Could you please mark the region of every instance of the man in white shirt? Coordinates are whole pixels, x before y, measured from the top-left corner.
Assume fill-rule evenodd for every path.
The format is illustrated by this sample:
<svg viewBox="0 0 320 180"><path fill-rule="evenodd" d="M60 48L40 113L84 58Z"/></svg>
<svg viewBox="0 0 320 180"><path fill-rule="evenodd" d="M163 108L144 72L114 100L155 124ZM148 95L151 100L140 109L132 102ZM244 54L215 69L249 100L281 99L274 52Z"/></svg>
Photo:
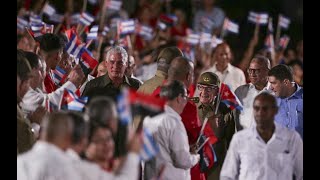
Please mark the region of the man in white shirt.
<svg viewBox="0 0 320 180"><path fill-rule="evenodd" d="M261 180L279 180L290 179L303 180L303 143L299 134L294 130L290 130L275 123L274 119L278 109L276 100L274 96L266 92L263 92L255 97L253 105L254 115L256 126L242 130L234 135L221 171L220 178L222 180Z"/></svg>
<svg viewBox="0 0 320 180"><path fill-rule="evenodd" d="M256 95L263 91L270 91L268 87L269 86L268 79L268 73L271 68L270 60L267 57L258 55L254 57L251 61L249 66L247 70L249 77L250 83L243 85L239 86L235 91L236 95L242 104L243 108L243 112L236 109L234 110L235 116L236 126L237 130L242 130L240 129L248 128L254 125L253 109L252 105L254 99Z"/></svg>
<svg viewBox="0 0 320 180"><path fill-rule="evenodd" d="M45 70L45 62L41 60L39 56L34 53L30 52L24 52L27 59L31 65L33 77L32 77L29 90L28 91L23 98L21 105L23 111L27 114L34 112L39 106L45 107L46 102L49 101L54 104L58 106L60 103L65 88L75 92L77 88L81 83L84 75L80 66L81 65L77 65L70 73L68 77L68 81L61 86L61 87L50 93L46 93L42 90L41 86L44 82Z"/></svg>
<svg viewBox="0 0 320 180"><path fill-rule="evenodd" d="M115 180L138 179L138 172L139 158L138 154L140 150L142 141L140 137L136 136L130 141L129 148L129 152L119 172L116 174L113 172L108 172L104 170L97 164L84 160L80 158L79 154L83 152L87 146L88 130L89 128L87 123L82 116L82 114L70 111L69 114L73 121L74 126L73 130L71 147L67 150L67 154L72 160L73 165L76 169L77 173L81 176L83 180L98 180L113 179Z"/></svg>
<svg viewBox="0 0 320 180"><path fill-rule="evenodd" d="M193 166L197 164L200 159L200 154L191 153L188 141L188 137L180 116L187 102L187 92L186 88L183 83L175 80L166 86L161 87L160 96L167 99L167 102L165 106L165 112L147 120L144 124L145 128L153 122L159 122L157 129L153 134L154 139L159 146L160 151L155 160L156 169L155 170L155 174L159 174L163 166L165 167L162 175L163 179L170 179L174 180L179 179L184 179L188 180L191 179L190 170Z"/></svg>
<svg viewBox="0 0 320 180"><path fill-rule="evenodd" d="M72 180L81 178L78 174L78 172L73 168L71 159L67 156L65 152L70 145L71 141L71 136L73 129L73 124L70 117L66 114L68 113L60 111L62 112L54 112L44 119L41 134L40 140L35 143L32 149L22 154L17 156L17 180L39 180L43 179L58 180Z"/></svg>
<svg viewBox="0 0 320 180"><path fill-rule="evenodd" d="M230 64L231 58L231 50L228 44L224 42L224 43L219 44L216 48L214 55L214 65L210 68L202 72L201 74L205 72L212 72L219 76L220 82L229 85L230 89L234 92L236 88L246 83L246 79L243 71L240 69Z"/></svg>

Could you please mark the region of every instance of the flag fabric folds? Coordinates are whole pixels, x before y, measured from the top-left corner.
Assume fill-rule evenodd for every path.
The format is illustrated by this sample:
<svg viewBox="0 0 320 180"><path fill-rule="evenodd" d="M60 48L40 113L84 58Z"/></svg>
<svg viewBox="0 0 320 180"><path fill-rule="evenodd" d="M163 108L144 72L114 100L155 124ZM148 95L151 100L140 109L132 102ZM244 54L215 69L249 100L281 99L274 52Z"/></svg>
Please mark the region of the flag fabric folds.
<svg viewBox="0 0 320 180"><path fill-rule="evenodd" d="M84 107L88 100L88 97L79 97L74 93L71 90L65 89L63 94L62 99L60 103L60 109L67 110L80 111L82 112Z"/></svg>
<svg viewBox="0 0 320 180"><path fill-rule="evenodd" d="M284 29L288 29L290 23L290 19L280 14L279 16L278 23L279 26Z"/></svg>
<svg viewBox="0 0 320 180"><path fill-rule="evenodd" d="M152 134L151 133L147 128L143 128L142 135L143 142L143 146L140 152L140 159L144 161L146 161L156 156L159 151L159 149L158 145L153 138Z"/></svg>
<svg viewBox="0 0 320 180"><path fill-rule="evenodd" d="M242 104L241 103L237 96L232 92L227 84L221 83L220 90L219 89L220 93L221 102L223 102L226 106L232 110L235 109L237 109L241 111L243 110Z"/></svg>
<svg viewBox="0 0 320 180"><path fill-rule="evenodd" d="M266 13L259 13L251 11L249 13L248 20L253 23L258 24L267 24L268 22L268 14Z"/></svg>

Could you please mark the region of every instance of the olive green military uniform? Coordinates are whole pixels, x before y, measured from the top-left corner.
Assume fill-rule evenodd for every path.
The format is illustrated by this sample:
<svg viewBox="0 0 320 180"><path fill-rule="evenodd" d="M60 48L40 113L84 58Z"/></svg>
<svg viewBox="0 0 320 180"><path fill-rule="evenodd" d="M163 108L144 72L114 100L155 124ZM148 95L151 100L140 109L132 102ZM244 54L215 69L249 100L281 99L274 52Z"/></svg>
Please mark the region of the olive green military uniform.
<svg viewBox="0 0 320 180"><path fill-rule="evenodd" d="M220 102L216 116L215 113L217 102L217 97L215 101L207 105L200 103L202 102L197 102L198 116L202 124L207 116L208 122L219 141L214 145L214 149L217 156L218 162L214 164L213 168L209 170L208 175L208 180L218 180L220 175L220 171L222 167L224 159L226 155L227 150L232 137L235 132L235 128L234 117L232 111L224 104ZM201 74L198 83L199 84L210 86L220 86L220 82L218 76L211 72L208 72ZM219 125L217 123L214 117L218 117Z"/></svg>

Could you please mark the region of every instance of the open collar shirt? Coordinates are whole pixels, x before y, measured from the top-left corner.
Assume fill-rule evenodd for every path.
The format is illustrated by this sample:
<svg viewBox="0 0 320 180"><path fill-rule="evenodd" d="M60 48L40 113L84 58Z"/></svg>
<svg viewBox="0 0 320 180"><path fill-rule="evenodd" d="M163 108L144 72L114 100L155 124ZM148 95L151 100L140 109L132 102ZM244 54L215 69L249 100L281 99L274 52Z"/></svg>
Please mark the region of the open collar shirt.
<svg viewBox="0 0 320 180"><path fill-rule="evenodd" d="M297 180L303 180L303 143L301 138L297 132L281 126L275 123L276 127L271 139L266 143L260 136L257 131L255 126L240 131L234 135L221 171L220 178L222 180L272 180L279 180L292 179L294 174Z"/></svg>

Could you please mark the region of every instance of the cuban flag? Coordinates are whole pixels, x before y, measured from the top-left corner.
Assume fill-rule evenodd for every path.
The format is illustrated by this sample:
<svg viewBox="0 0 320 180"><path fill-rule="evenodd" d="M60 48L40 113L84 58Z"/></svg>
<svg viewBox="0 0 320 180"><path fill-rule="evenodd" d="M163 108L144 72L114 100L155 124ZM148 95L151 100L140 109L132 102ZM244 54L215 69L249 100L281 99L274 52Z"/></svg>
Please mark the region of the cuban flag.
<svg viewBox="0 0 320 180"><path fill-rule="evenodd" d="M265 46L269 52L274 52L274 40L273 31L272 18L269 18L267 33L267 35L265 41Z"/></svg>
<svg viewBox="0 0 320 180"><path fill-rule="evenodd" d="M135 32L135 21L133 19L129 19L129 20L122 21L118 21L118 34L120 37L128 34L131 34Z"/></svg>
<svg viewBox="0 0 320 180"><path fill-rule="evenodd" d="M43 8L42 11L44 13L48 15L49 16L53 16L51 15L55 14L56 11L55 8L48 3L46 3Z"/></svg>
<svg viewBox="0 0 320 180"><path fill-rule="evenodd" d="M286 35L282 36L279 40L278 48L285 49L286 49L288 44L290 40L290 37Z"/></svg>
<svg viewBox="0 0 320 180"><path fill-rule="evenodd" d="M90 40L97 40L98 34L98 30L99 26L97 25L93 25L95 26L92 26L87 36L87 41Z"/></svg>
<svg viewBox="0 0 320 180"><path fill-rule="evenodd" d="M120 10L122 5L122 1L112 0L106 0L105 4L107 9L112 10L118 11Z"/></svg>
<svg viewBox="0 0 320 180"><path fill-rule="evenodd" d="M129 98L129 90L127 88L123 88L121 91L121 92L117 97L117 109L119 116L120 122L124 125L131 125L132 121L132 116L130 103Z"/></svg>
<svg viewBox="0 0 320 180"><path fill-rule="evenodd" d="M49 19L51 21L55 23L62 23L64 19L64 16L60 14L54 14L50 16Z"/></svg>
<svg viewBox="0 0 320 180"><path fill-rule="evenodd" d="M158 145L153 138L152 134L151 133L147 128L143 128L142 134L143 142L143 147L140 152L140 159L144 161L147 161L156 156L159 151L159 149Z"/></svg>
<svg viewBox="0 0 320 180"><path fill-rule="evenodd" d="M268 22L268 17L269 17L267 13L259 13L251 11L249 13L248 20L253 23L256 24L267 24Z"/></svg>
<svg viewBox="0 0 320 180"><path fill-rule="evenodd" d="M60 85L63 84L65 79L66 79L67 75L65 71L66 70L63 70L60 66L56 66L55 70L52 70L53 78L53 80L56 85Z"/></svg>
<svg viewBox="0 0 320 180"><path fill-rule="evenodd" d="M17 28L23 30L25 30L26 27L29 27L29 22L26 20L22 18L18 17L17 18Z"/></svg>
<svg viewBox="0 0 320 180"><path fill-rule="evenodd" d="M104 36L108 35L107 34L110 30L108 26L105 26L102 32L102 35Z"/></svg>
<svg viewBox="0 0 320 180"><path fill-rule="evenodd" d="M212 35L209 33L202 32L200 36L200 45L202 46L207 43L211 43Z"/></svg>
<svg viewBox="0 0 320 180"><path fill-rule="evenodd" d="M160 30L164 30L169 27L172 27L174 25L175 21L175 17L171 15L161 14L159 17L157 24L157 26Z"/></svg>
<svg viewBox="0 0 320 180"><path fill-rule="evenodd" d="M239 31L239 25L231 21L227 18L224 20L223 29L224 30L228 30L226 31L232 32L237 34Z"/></svg>
<svg viewBox="0 0 320 180"><path fill-rule="evenodd" d="M42 18L38 15L35 14L31 14L29 18L29 24L42 24L43 22L42 23Z"/></svg>
<svg viewBox="0 0 320 180"><path fill-rule="evenodd" d="M189 32L187 29L187 33L186 42L191 45L197 45L200 41L200 35L198 33L194 33L190 30Z"/></svg>
<svg viewBox="0 0 320 180"><path fill-rule="evenodd" d="M80 57L84 47L85 47L85 44L81 42L77 35L75 29L70 29L65 32L65 33L68 39L68 43L66 45L65 50L70 54L71 54L77 58L79 58Z"/></svg>
<svg viewBox="0 0 320 180"><path fill-rule="evenodd" d="M82 112L84 107L88 100L88 97L83 97L79 98L76 94L71 91L72 90L65 89L64 91L60 105L60 109L65 110L69 110L78 111Z"/></svg>
<svg viewBox="0 0 320 180"><path fill-rule="evenodd" d="M219 88L221 102L223 102L226 106L232 110L235 109L237 109L241 111L243 110L242 104L241 103L237 96L230 90L229 86L223 83L221 83L220 90Z"/></svg>
<svg viewBox="0 0 320 180"><path fill-rule="evenodd" d="M82 12L84 13L81 13L80 20L80 24L85 25L83 26L88 26L94 21L94 17L90 14L86 12Z"/></svg>
<svg viewBox="0 0 320 180"><path fill-rule="evenodd" d="M44 33L45 35L45 26L43 22L39 24L30 24L31 31L31 35L35 38L36 38L43 35Z"/></svg>
<svg viewBox="0 0 320 180"><path fill-rule="evenodd" d="M119 39L117 43L119 44L117 45L124 47L125 49L129 47L130 40L130 36L128 35L126 35L126 36Z"/></svg>
<svg viewBox="0 0 320 180"><path fill-rule="evenodd" d="M153 31L152 27L140 24L141 23L137 23L136 25L136 29L135 32L139 35L146 40L150 40L152 39L152 35Z"/></svg>
<svg viewBox="0 0 320 180"><path fill-rule="evenodd" d="M279 17L278 22L278 26L279 26L284 29L288 29L290 23L290 19L280 14Z"/></svg>
<svg viewBox="0 0 320 180"><path fill-rule="evenodd" d="M98 61L92 57L92 53L86 48L84 47L82 50L81 55L81 59L80 57L79 63L83 71L86 76L98 65Z"/></svg>
<svg viewBox="0 0 320 180"><path fill-rule="evenodd" d="M48 97L45 102L45 107L49 113L53 112L58 110L58 106L50 101Z"/></svg>

